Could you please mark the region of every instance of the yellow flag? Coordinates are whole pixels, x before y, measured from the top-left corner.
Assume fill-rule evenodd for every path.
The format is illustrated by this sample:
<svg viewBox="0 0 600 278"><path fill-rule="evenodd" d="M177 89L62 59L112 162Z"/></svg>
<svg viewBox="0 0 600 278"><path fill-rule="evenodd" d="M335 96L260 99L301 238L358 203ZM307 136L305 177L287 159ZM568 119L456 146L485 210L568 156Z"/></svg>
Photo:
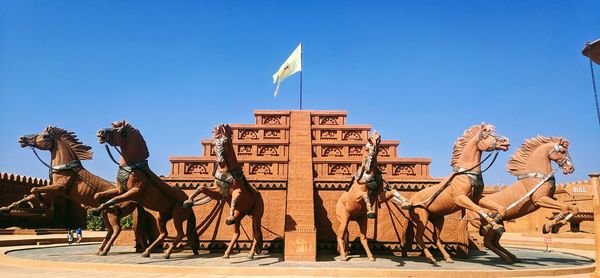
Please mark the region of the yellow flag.
<svg viewBox="0 0 600 278"><path fill-rule="evenodd" d="M277 86L274 95L276 97L278 93L280 84L283 80L297 72L302 71L302 63L301 59L302 55L302 47L301 42L298 46L274 75L273 76L273 83L277 82Z"/></svg>

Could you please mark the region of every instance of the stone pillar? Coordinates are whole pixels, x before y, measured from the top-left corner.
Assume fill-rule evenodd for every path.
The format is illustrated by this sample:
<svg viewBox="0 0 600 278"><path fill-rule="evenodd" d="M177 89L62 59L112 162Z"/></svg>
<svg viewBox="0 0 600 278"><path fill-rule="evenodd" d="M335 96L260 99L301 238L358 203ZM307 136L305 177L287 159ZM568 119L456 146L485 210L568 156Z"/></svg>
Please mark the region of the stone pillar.
<svg viewBox="0 0 600 278"><path fill-rule="evenodd" d="M290 142L287 193L287 202L285 222L284 247L284 261L316 261L316 250L317 244L314 211L314 205L312 157L311 122L310 111L292 111L290 119Z"/></svg>
<svg viewBox="0 0 600 278"><path fill-rule="evenodd" d="M600 173L592 173L594 174L589 174L590 178L590 182L593 188L594 195L593 198L594 209L595 245L595 270L590 277L600 277L600 200L599 196L600 188L600 183L599 176L600 178Z"/></svg>

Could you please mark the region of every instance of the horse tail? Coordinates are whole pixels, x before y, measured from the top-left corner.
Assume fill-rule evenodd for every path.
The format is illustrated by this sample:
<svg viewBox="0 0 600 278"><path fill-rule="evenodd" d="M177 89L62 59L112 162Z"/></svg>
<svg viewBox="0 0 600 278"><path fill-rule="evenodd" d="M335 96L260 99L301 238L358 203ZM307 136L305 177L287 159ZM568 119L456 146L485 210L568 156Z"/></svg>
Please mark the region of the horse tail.
<svg viewBox="0 0 600 278"><path fill-rule="evenodd" d="M411 249L414 235L413 226L411 222L410 215L410 210L405 213L403 209L401 212L401 217L399 217L399 224L401 228L399 234L400 244L403 255L403 257L407 250Z"/></svg>
<svg viewBox="0 0 600 278"><path fill-rule="evenodd" d="M199 242L199 238L196 227L196 221L195 214L192 210L187 219L187 233L186 231L188 242L190 245L194 254L199 254L199 248L200 250Z"/></svg>
<svg viewBox="0 0 600 278"><path fill-rule="evenodd" d="M262 224L261 226L262 221L262 217L264 213L264 202L261 195L257 191L258 198L255 200L252 215L252 222L253 236L257 243L255 251L259 254L261 253L263 245L263 241Z"/></svg>

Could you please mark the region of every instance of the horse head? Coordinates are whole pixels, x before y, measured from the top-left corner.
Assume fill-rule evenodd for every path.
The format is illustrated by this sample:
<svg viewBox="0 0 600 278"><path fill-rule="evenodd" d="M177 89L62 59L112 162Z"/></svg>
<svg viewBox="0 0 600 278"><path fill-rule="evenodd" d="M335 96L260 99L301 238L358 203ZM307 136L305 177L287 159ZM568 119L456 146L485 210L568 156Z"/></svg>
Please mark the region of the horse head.
<svg viewBox="0 0 600 278"><path fill-rule="evenodd" d="M379 149L379 145L381 141L381 135L375 130L372 135L366 140L368 141L365 147L365 151L367 152L364 163L364 169L369 172L373 172L377 169L377 160L376 160L378 153Z"/></svg>
<svg viewBox="0 0 600 278"><path fill-rule="evenodd" d="M18 140L18 142L22 148L29 147L33 147L42 150L51 150L55 145L55 137L47 132L48 126L43 132L35 134L30 134L21 136Z"/></svg>
<svg viewBox="0 0 600 278"><path fill-rule="evenodd" d="M97 133L98 140L100 144L108 144L116 147L120 147L123 153L124 158L131 162L147 159L149 155L147 146L139 131L125 121L117 121L112 123L112 127L108 128L100 129Z"/></svg>
<svg viewBox="0 0 600 278"><path fill-rule="evenodd" d="M552 144L548 158L553 161L557 163L562 168L563 174L572 174L574 171L574 164L569 154L568 150L569 146L569 142L565 139L562 138L558 138L558 142Z"/></svg>
<svg viewBox="0 0 600 278"><path fill-rule="evenodd" d="M495 127L494 125L482 123L480 127L481 127L479 134L479 140L477 144L477 148L481 151L491 151L498 150L507 151L510 146L509 139L506 137L495 133Z"/></svg>
<svg viewBox="0 0 600 278"><path fill-rule="evenodd" d="M213 141L216 148L216 152L217 160L220 164L226 163L232 161L231 156L234 155L232 141L231 139L233 132L230 126L226 124L219 124L213 128Z"/></svg>

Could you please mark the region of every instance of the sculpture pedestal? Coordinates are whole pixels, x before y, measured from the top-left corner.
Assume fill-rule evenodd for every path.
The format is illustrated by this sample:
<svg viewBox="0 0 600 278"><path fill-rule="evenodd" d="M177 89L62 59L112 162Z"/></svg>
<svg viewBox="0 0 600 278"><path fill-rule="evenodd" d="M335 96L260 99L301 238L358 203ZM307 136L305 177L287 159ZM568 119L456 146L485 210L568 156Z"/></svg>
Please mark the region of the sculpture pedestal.
<svg viewBox="0 0 600 278"><path fill-rule="evenodd" d="M316 248L317 244L316 237L316 230L313 229L313 231L293 231L285 232L284 261L316 261Z"/></svg>

